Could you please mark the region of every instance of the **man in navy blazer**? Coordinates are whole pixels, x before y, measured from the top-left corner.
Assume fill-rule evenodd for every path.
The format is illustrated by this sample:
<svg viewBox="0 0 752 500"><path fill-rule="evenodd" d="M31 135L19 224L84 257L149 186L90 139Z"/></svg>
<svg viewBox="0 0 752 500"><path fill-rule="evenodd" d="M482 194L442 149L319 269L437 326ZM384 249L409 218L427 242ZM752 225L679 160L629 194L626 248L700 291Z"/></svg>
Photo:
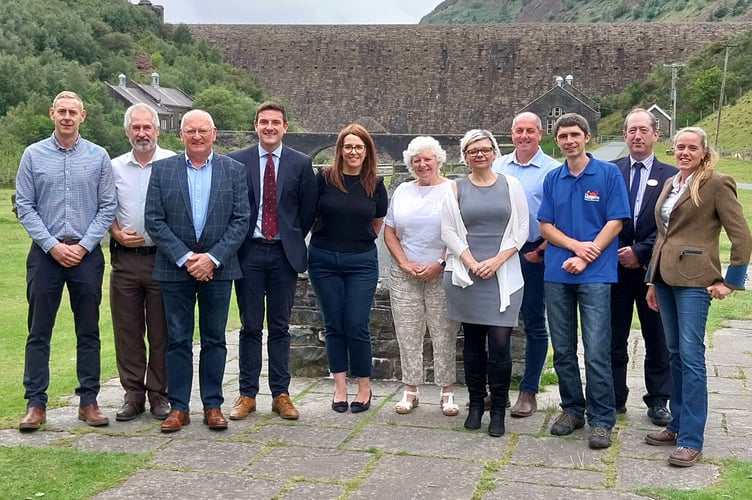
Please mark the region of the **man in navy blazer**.
<svg viewBox="0 0 752 500"><path fill-rule="evenodd" d="M630 154L615 161L625 180L628 193L637 168L641 169L636 200L630 200L633 217L625 221L619 236L619 253L618 282L613 284L611 296L612 370L617 412L624 413L629 390L626 381L628 360L628 341L633 315L633 304L636 304L643 338L645 343L644 376L647 393L642 397L648 408L647 415L655 425L665 426L672 420L667 405L672 385L672 380L664 334L659 314L649 308L646 302L647 286L644 282L646 265L649 263L657 232L654 210L656 201L666 180L677 173L677 168L658 161L653 154L653 148L659 136L656 117L645 109L637 108L628 113L624 123L623 136Z"/></svg>
<svg viewBox="0 0 752 500"><path fill-rule="evenodd" d="M285 110L279 103L265 102L258 106L254 120L254 126L260 143L228 154L245 165L251 214L249 231L238 253L242 275L235 283L241 322L239 345L239 392L229 417L234 420L245 419L250 412L255 411L262 363L262 331L266 307L268 366L268 381L273 399L272 410L285 419L296 419L300 416L289 396L289 351L290 345L289 322L295 294L298 273L304 272L307 265L307 249L305 239L314 222L317 202L318 189L310 157L282 144L282 138L288 127ZM264 204L264 193L269 196Z"/></svg>
<svg viewBox="0 0 752 500"><path fill-rule="evenodd" d="M221 411L223 401L222 386L226 357L225 329L233 280L241 276L236 252L248 230L250 212L243 165L225 156L213 152L212 146L216 136L216 129L211 116L203 110L190 110L181 121L180 136L186 152L154 162L146 199L145 212L145 228L157 247L153 277L160 282L167 325L168 343L166 356L168 389L171 410L161 427L162 432L173 432L190 423L189 405L193 373L192 349L195 305L198 299L201 346L199 365L200 390L204 413L204 423L214 430L227 429L227 423Z"/></svg>

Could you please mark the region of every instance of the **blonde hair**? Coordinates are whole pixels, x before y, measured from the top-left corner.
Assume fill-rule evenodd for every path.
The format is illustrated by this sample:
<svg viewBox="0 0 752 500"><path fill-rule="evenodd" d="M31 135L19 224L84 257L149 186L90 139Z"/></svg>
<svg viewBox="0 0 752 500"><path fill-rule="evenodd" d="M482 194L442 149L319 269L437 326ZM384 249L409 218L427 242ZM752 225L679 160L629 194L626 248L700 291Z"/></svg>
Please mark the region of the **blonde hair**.
<svg viewBox="0 0 752 500"><path fill-rule="evenodd" d="M700 138L703 151L704 154L697 169L692 175L689 184L690 197L693 203L698 207L702 201L699 195L699 190L701 182L710 177L713 169L718 160L718 154L708 143L708 135L702 128L696 127L685 127L676 132L674 139L674 148L676 145L676 140L681 134L690 133L695 135Z"/></svg>
<svg viewBox="0 0 752 500"><path fill-rule="evenodd" d="M62 91L56 95L54 99L52 104L52 108L56 108L55 107L59 100L64 99L72 99L78 101L82 110L84 107L83 102L79 95L74 92L70 91Z"/></svg>

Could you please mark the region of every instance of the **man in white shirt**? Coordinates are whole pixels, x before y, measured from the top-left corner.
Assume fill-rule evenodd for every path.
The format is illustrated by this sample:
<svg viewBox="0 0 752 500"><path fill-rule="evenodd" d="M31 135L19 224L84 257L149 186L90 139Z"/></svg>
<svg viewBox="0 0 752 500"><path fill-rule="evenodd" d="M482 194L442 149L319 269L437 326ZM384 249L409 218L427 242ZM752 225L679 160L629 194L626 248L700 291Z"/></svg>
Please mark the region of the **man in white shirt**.
<svg viewBox="0 0 752 500"><path fill-rule="evenodd" d="M124 121L125 132L132 146L132 150L112 160L113 172L118 204L115 218L110 229L111 239L111 259L110 300L115 342L117 365L121 384L125 391L124 403L115 416L118 421L132 420L145 411L145 402L148 395L151 413L157 419L164 420L170 409L167 397L167 384L165 354L167 339L160 286L152 277L156 247L144 228L144 209L152 162L176 154L171 151L160 148L157 144L160 128L159 115L150 105L136 104L126 109ZM148 356L145 340L146 335L148 339Z"/></svg>

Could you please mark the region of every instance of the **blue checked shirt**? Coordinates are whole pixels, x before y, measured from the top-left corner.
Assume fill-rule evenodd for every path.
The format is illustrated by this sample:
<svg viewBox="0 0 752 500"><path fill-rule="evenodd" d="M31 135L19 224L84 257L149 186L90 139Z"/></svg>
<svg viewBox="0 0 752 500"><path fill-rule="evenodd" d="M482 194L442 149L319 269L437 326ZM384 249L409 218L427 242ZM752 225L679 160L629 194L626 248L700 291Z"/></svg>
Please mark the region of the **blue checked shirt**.
<svg viewBox="0 0 752 500"><path fill-rule="evenodd" d="M28 146L22 156L16 178L16 202L19 219L33 241L47 252L63 238L80 240L80 244L89 251L93 250L108 230L114 218L116 206L116 195L109 156L103 148L79 136L71 149L64 149L53 136Z"/></svg>

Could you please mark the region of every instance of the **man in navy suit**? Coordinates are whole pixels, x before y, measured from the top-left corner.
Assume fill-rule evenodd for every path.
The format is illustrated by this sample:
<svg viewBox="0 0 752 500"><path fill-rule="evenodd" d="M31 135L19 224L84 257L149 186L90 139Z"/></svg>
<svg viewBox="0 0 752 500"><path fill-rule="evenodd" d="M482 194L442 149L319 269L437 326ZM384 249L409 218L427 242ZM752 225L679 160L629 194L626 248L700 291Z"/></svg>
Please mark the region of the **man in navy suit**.
<svg viewBox="0 0 752 500"><path fill-rule="evenodd" d="M289 321L295 293L298 273L305 271L307 264L307 249L305 239L315 219L318 189L310 157L282 144L282 139L288 127L285 109L275 102L265 102L258 106L254 120L254 125L260 144L229 153L230 157L245 164L251 214L249 231L238 253L242 275L235 283L242 325L239 340L239 394L229 416L233 420L245 419L250 412L255 411L262 361L262 331L266 306L268 365L268 381L273 399L272 410L285 419L295 420L300 416L289 396Z"/></svg>
<svg viewBox="0 0 752 500"><path fill-rule="evenodd" d="M167 325L168 345L166 354L168 389L171 410L161 427L162 432L173 432L190 423L189 405L193 374L192 348L196 300L198 300L201 347L199 366L200 393L204 412L204 423L212 430L227 429L227 423L221 411L223 401L222 386L226 357L225 331L233 279L241 277L237 251L248 230L250 209L243 165L229 158L213 152L212 145L216 138L216 130L212 117L203 110L190 110L181 121L180 136L186 152L154 162L146 199L145 214L146 230L157 247L153 277L160 282Z"/></svg>
<svg viewBox="0 0 752 500"><path fill-rule="evenodd" d="M656 117L645 109L637 108L628 113L624 123L623 136L630 154L615 161L624 177L633 215L631 219L625 221L619 236L619 251L618 282L613 284L611 293L612 369L616 409L621 413L626 411L626 403L629 390L626 381L628 360L628 341L633 315L633 304L636 304L645 346L644 374L647 393L642 397L648 408L647 415L655 425L665 426L672 420L667 405L672 385L672 380L664 334L659 314L648 307L646 300L645 268L650 259L657 232L654 210L656 201L666 180L677 172L676 168L658 161L653 154L653 148L659 136ZM635 178L637 183L631 191Z"/></svg>

